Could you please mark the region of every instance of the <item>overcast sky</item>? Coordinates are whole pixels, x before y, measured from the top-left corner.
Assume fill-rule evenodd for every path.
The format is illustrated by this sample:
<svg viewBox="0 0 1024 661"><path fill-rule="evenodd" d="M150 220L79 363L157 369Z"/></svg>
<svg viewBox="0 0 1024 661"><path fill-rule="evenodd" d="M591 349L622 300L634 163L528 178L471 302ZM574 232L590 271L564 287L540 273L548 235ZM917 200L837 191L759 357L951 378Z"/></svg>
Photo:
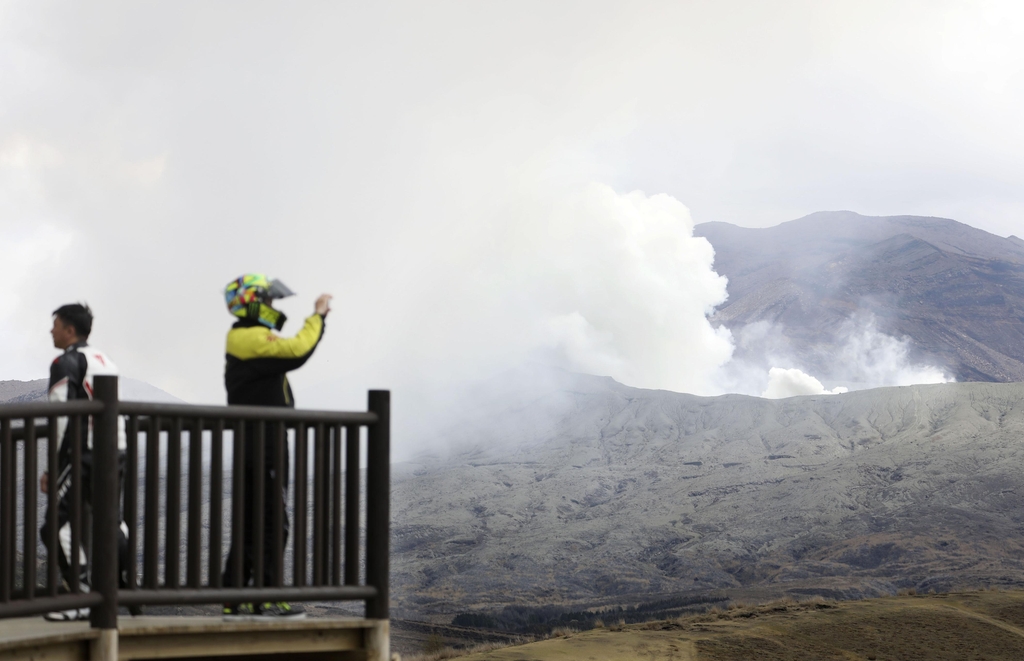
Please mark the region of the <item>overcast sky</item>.
<svg viewBox="0 0 1024 661"><path fill-rule="evenodd" d="M1020 214L1024 200L1024 4L1009 2L460 2L456 3L224 2L49 3L0 1L0 330L5 349L0 379L43 378L55 352L49 344L50 311L65 301L86 300L97 314L94 338L128 373L191 401L222 402L223 341L230 322L220 291L229 280L248 270L279 277L300 295L283 303L293 333L321 291L337 296L324 341L313 360L292 378L301 405L361 407L370 386L421 391L435 381L476 376L537 348L518 318L534 305L570 335L580 306L570 299L592 280L575 276L553 297L544 293L559 246L571 253L592 228L603 248L579 252L584 275L616 261L613 236L622 226L601 225L602 208L630 214L660 213L680 227L676 254L710 260L701 247L686 241L691 224L715 220L764 227L820 210L948 216L1003 236L1024 233ZM706 273L666 273L637 271L636 282L701 281L702 295L677 302L698 313L721 302L720 283ZM728 360L722 338L694 326L710 362ZM588 304L595 310L637 298L624 290ZM583 328L579 341L601 343L614 328ZM655 314L657 301L637 313Z"/></svg>

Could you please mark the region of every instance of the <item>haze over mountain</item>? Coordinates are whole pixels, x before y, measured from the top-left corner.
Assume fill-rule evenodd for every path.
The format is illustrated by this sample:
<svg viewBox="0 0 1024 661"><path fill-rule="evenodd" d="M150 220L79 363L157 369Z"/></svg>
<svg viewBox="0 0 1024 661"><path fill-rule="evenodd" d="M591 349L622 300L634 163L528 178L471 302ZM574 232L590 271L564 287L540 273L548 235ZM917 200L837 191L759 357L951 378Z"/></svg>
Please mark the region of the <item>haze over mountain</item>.
<svg viewBox="0 0 1024 661"><path fill-rule="evenodd" d="M827 382L865 389L845 394L770 400L737 395L708 398L625 386L610 379L566 373L511 373L482 385L447 439L457 450L423 459L395 478L396 591L401 607L422 615L455 607L493 609L509 603L589 604L648 599L656 595L751 587L850 596L891 592L899 587L938 588L989 581L1017 584L1024 580L1021 457L1024 426L1024 383L956 383L887 388L945 374L960 381L1024 381L1024 240L1002 238L946 218L868 217L849 212L823 212L764 230L711 222L694 228L715 247L714 271L728 277L728 299L713 312L712 321L731 330L737 351L725 367L735 384L775 368L799 367Z"/></svg>
<svg viewBox="0 0 1024 661"><path fill-rule="evenodd" d="M402 617L446 617L459 611L497 609L509 604L582 606L642 601L672 595L748 589L840 596L889 593L900 587L943 588L983 583L1024 584L1024 479L1019 468L1024 457L1024 383L957 383L869 389L843 394L771 400L741 395L708 397L629 387L608 378L533 367L503 374L472 389L447 428L420 428L425 447L443 448L395 467L393 486L393 573L396 613ZM869 218L844 212L818 214L762 231L712 223L696 227L716 248L715 270L729 277L728 298L712 318L736 337L737 363L789 359L821 376L837 378L847 345L867 332L906 344L909 364L943 365L961 380L1011 380L1022 367L1024 241L997 237L949 220L911 217ZM46 381L0 382L0 399L39 399Z"/></svg>
<svg viewBox="0 0 1024 661"><path fill-rule="evenodd" d="M1024 444L1024 384L959 383L864 390L843 394L770 400L734 394L711 398L626 387L606 378L552 373L543 389L534 374L523 380L531 389L516 390L516 374L482 386L463 424L447 431L456 450L395 468L393 594L400 613L419 616L509 605L627 603L656 599L658 595L752 588L843 596L890 593L900 587L937 588L984 583L1024 583Z"/></svg>
<svg viewBox="0 0 1024 661"><path fill-rule="evenodd" d="M728 300L717 308L711 321L729 327L737 338L737 360L760 360L766 353L792 357L820 379L856 381L858 367L842 356L845 347L866 329L897 338L908 338L908 360L938 366L959 381L1024 381L1024 241L1017 237L1003 238L950 219L909 216L873 217L842 211L820 212L770 228L745 228L718 222L697 225L693 234L706 237L715 249L715 271L728 277Z"/></svg>

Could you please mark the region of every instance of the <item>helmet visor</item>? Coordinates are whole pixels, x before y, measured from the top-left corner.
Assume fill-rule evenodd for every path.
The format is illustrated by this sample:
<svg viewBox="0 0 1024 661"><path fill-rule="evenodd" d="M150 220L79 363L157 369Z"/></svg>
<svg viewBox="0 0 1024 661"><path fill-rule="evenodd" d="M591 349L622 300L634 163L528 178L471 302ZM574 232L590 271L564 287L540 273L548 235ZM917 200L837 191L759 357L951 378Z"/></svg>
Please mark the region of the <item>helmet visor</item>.
<svg viewBox="0 0 1024 661"><path fill-rule="evenodd" d="M270 281L268 291L267 289L267 294L270 299L279 299L295 295L296 294L282 282L275 278L274 280Z"/></svg>

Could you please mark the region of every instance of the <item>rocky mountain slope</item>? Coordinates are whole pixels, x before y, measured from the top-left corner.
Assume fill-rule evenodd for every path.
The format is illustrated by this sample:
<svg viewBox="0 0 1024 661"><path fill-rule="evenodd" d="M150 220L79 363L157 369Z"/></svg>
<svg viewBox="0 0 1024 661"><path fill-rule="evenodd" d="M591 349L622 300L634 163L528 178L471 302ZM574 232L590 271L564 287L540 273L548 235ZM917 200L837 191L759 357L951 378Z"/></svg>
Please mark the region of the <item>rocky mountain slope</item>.
<svg viewBox="0 0 1024 661"><path fill-rule="evenodd" d="M883 333L911 339L914 357L946 367L958 381L1024 381L1024 241L1016 237L1002 238L949 219L907 216L869 217L849 212L822 212L769 228L743 228L721 222L697 225L694 234L708 238L716 250L715 270L729 278L729 300L718 309L712 320L736 331L759 321L778 325L791 353L799 354L818 375L829 377L842 329L856 315L873 315Z"/></svg>
<svg viewBox="0 0 1024 661"><path fill-rule="evenodd" d="M960 383L858 391L840 395L768 400L737 395L709 398L626 387L606 378L561 374L510 397L508 389L471 407L479 417L449 431L456 451L395 468L393 590L398 613L423 617L455 610L494 609L509 604L586 604L653 600L658 594L759 587L846 596L892 592L899 587L938 588L992 581L1015 585L1024 581L1024 384Z"/></svg>

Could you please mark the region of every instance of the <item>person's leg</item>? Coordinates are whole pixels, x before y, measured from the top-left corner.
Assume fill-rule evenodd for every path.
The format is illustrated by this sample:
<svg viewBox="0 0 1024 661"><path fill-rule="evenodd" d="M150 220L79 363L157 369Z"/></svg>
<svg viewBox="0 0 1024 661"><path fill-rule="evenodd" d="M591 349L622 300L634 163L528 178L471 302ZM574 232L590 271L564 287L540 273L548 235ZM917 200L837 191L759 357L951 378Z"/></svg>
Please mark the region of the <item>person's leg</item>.
<svg viewBox="0 0 1024 661"><path fill-rule="evenodd" d="M282 519L283 533L282 554L289 540L290 528L290 520L287 512L288 508L287 497L289 489L290 478L290 456L286 445L284 456L283 477L282 488ZM285 575L287 575L287 569L285 569Z"/></svg>
<svg viewBox="0 0 1024 661"><path fill-rule="evenodd" d="M124 509L122 504L120 511L119 523L118 546L119 574L119 588L128 588L128 536L129 530L124 515ZM124 491L124 484L126 457L126 453L122 451L118 453L118 503L122 502L121 498Z"/></svg>
<svg viewBox="0 0 1024 661"><path fill-rule="evenodd" d="M254 561L252 531L252 523L251 508L246 508L244 516L244 530L243 541L241 545L232 544L229 551L222 580L223 587L247 587L251 582ZM235 585L234 581L236 562L242 562L242 585ZM246 503L251 502L250 488L246 488Z"/></svg>
<svg viewBox="0 0 1024 661"><path fill-rule="evenodd" d="M245 483L243 491L244 495L243 522L244 530L242 544L237 544L233 539L228 555L222 580L223 587L247 587L251 581L254 562L253 539L253 520L251 504L254 498L254 472L255 464L251 452L246 452L244 464ZM225 604L224 613L225 617L238 616L248 617L258 614L252 604ZM235 585L234 576L237 562L242 562L242 585ZM254 429L251 424L246 424L246 438L253 438Z"/></svg>
<svg viewBox="0 0 1024 661"><path fill-rule="evenodd" d="M253 545L253 521L251 504L254 498L254 472L255 464L251 452L246 452L244 467L245 482L244 487L243 528L244 528L242 544L236 544L233 539L228 555L222 580L223 587L246 587L250 582L254 560ZM242 562L242 585L235 585L234 580L236 562ZM251 425L246 424L246 438L252 438Z"/></svg>
<svg viewBox="0 0 1024 661"><path fill-rule="evenodd" d="M275 551L273 547L273 537L272 532L274 497L280 498L282 508L283 548L287 546L290 529L290 522L287 512L287 496L289 485L289 469L290 459L286 448L284 455L282 490L279 496L275 495L272 487L275 474L273 466L274 454L273 444L268 442L265 457L265 468L266 502L264 514L265 528L266 533L264 537L264 586L276 585L276 564L273 560ZM268 432L277 433L273 426L268 426Z"/></svg>
<svg viewBox="0 0 1024 661"><path fill-rule="evenodd" d="M72 486L70 461L62 462L56 479L49 482L49 489L55 489L58 495L57 510L57 548L52 548L50 544L51 532L49 526L49 507L41 531L42 540L49 553L56 553L63 581L62 587L63 591L70 591L73 576L71 564L72 544L71 517L72 507L71 498ZM57 621L69 621L87 618L89 614L89 608L65 610L46 614L46 619ZM79 554L79 587L81 592L89 592L88 568L87 557L81 544L77 550ZM82 500L87 502L91 461L86 461L88 453L83 453L82 472ZM80 528L80 536L84 531Z"/></svg>
<svg viewBox="0 0 1024 661"><path fill-rule="evenodd" d="M71 581L70 564L71 541L70 528L70 518L71 507L66 496L59 498L56 505L57 513L57 532L56 547L51 546L50 509L48 505L44 517L44 522L40 529L41 539L49 554L56 554L61 577L60 589L65 592L69 590ZM59 472L57 481L51 483L55 489L57 484L70 484L70 477L64 478ZM80 558L80 567L85 568L84 552ZM88 579L83 573L80 577L80 581Z"/></svg>
<svg viewBox="0 0 1024 661"><path fill-rule="evenodd" d="M270 450L266 456L266 464L268 468L265 479L268 486L267 492L267 505L264 512L267 534L264 541L264 553L267 560L264 567L264 585L274 585L277 577L276 572L276 563L272 561L275 551L270 534L273 516L272 504L275 498L279 498L282 506L282 517L283 537L282 552L287 543L290 530L290 523L287 511L287 494L289 486L289 469L290 459L286 448L282 470L282 489L280 494L275 494L272 488L274 473L272 469L274 454L272 444L268 444ZM299 618L305 617L305 609L299 604L291 604L287 602L269 602L261 605L261 616L268 617ZM287 567L284 574L287 575Z"/></svg>

